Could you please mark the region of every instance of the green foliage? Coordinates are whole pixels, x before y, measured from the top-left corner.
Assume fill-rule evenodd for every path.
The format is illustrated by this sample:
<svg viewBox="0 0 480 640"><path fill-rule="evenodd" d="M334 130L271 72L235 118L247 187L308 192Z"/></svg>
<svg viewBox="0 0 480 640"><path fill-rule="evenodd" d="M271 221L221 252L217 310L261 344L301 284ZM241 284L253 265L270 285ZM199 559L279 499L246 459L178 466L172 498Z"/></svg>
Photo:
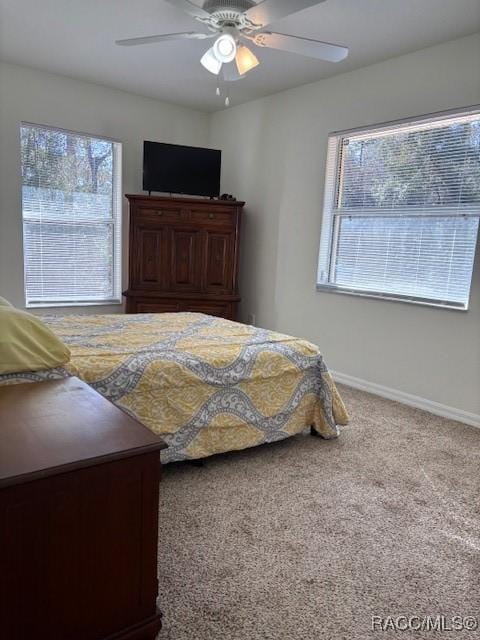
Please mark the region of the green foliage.
<svg viewBox="0 0 480 640"><path fill-rule="evenodd" d="M97 193L110 195L112 191L112 170L113 156L112 143L92 138L87 138L70 133L30 126L22 126L21 132L22 186L59 190L68 193Z"/></svg>
<svg viewBox="0 0 480 640"><path fill-rule="evenodd" d="M342 182L339 205L346 208L371 207L385 208L437 206L452 206L470 204L480 204L480 121L421 130L397 133L362 139L344 139L342 154Z"/></svg>

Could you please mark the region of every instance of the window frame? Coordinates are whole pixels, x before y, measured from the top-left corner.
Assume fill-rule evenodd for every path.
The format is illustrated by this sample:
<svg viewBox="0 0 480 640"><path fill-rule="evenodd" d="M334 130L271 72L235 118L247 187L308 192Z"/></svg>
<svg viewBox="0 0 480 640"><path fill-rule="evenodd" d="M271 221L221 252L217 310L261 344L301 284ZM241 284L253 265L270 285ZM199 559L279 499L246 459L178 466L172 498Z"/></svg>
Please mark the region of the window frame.
<svg viewBox="0 0 480 640"><path fill-rule="evenodd" d="M477 232L474 261L468 299L465 305L446 300L439 300L404 294L377 292L370 290L363 290L336 284L330 280L335 264L334 259L339 236L339 222L342 217L366 217L379 214L379 208L363 208L358 212L338 206L341 191L343 168L342 159L343 139L357 134L380 133L401 125L429 123L446 119L471 115L480 115L480 105L442 111L365 126L332 132L328 137L324 190L323 210L316 282L317 292L337 293L354 296L408 303L457 311L468 311L473 278L478 258L480 231ZM444 217L461 216L480 217L480 204L476 209L475 213L471 213L472 205L466 205L454 207L418 207L418 213L415 214L415 207L400 208L393 212L387 209L382 216ZM461 208L469 209L464 213L458 213Z"/></svg>
<svg viewBox="0 0 480 640"><path fill-rule="evenodd" d="M123 256L122 252L123 202L122 178L123 170L123 145L121 141L107 136L26 121L21 121L19 125L19 134L23 127L30 127L68 134L81 138L93 139L112 144L112 217L90 222L95 225L112 224L112 261L113 297L97 300L89 299L46 301L48 300L30 301L27 295L27 254L25 250L25 221L30 222L34 220L25 220L23 210L23 182L21 178L21 196L20 200L21 210L24 291L25 307L31 309L95 306L122 305ZM22 161L20 157L20 171L23 172ZM64 224L76 224L67 220Z"/></svg>

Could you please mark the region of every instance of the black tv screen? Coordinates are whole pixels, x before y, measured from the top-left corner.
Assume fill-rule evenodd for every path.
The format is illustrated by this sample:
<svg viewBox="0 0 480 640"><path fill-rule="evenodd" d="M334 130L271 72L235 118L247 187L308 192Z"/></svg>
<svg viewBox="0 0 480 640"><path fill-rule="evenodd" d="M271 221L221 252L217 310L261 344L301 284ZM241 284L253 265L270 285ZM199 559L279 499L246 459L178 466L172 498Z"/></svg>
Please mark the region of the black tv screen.
<svg viewBox="0 0 480 640"><path fill-rule="evenodd" d="M220 191L221 151L210 149L144 141L143 190L150 191L205 196L218 196Z"/></svg>

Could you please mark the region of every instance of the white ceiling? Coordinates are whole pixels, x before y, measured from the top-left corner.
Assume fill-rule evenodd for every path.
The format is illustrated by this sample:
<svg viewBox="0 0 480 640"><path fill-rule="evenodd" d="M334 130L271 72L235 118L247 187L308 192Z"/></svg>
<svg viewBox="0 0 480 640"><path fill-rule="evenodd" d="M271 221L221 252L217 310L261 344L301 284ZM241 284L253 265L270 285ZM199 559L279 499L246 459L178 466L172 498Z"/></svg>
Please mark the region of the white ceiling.
<svg viewBox="0 0 480 640"><path fill-rule="evenodd" d="M161 0L15 0L0 0L0 58L9 61L208 111L224 108L221 99L215 96L216 79L201 67L198 60L210 44L200 41L169 42L137 47L118 47L113 43L116 39L161 33L195 30L198 22ZM480 31L480 0L329 0L291 16L273 25L278 31L346 45L350 48L350 56L342 63L324 63L291 54L263 49L255 49L262 64L240 81L230 84L231 103L236 104L334 75L465 35Z"/></svg>

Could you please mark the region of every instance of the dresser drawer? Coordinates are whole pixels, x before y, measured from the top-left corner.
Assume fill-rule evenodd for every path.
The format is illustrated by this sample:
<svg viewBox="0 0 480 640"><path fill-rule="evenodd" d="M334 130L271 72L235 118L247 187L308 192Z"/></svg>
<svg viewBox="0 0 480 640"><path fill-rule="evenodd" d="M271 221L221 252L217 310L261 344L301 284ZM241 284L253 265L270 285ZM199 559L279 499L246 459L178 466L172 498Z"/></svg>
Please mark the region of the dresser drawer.
<svg viewBox="0 0 480 640"><path fill-rule="evenodd" d="M163 302L162 301L158 302L136 302L134 306L135 306L135 313L159 313L176 312L180 311L180 303L173 301L167 301Z"/></svg>
<svg viewBox="0 0 480 640"><path fill-rule="evenodd" d="M218 210L218 208L212 209L211 211L199 210L191 210L191 221L206 226L211 225L234 228L235 218L231 211Z"/></svg>
<svg viewBox="0 0 480 640"><path fill-rule="evenodd" d="M127 302L127 313L161 313L184 312L195 312L235 320L237 303L228 301L223 301L192 299L177 299L173 298L155 299L148 300L144 299L137 300L133 298L129 298Z"/></svg>
<svg viewBox="0 0 480 640"><path fill-rule="evenodd" d="M227 303L204 301L198 302L190 302L184 304L184 310L194 312L230 319L233 319L234 314L232 307L232 303Z"/></svg>
<svg viewBox="0 0 480 640"><path fill-rule="evenodd" d="M186 207L176 209L170 209L166 208L150 209L143 208L139 209L142 220L151 224L153 222L157 224L177 224L186 223L196 225L201 225L202 227L217 226L232 228L235 226L235 217L231 211L219 209L216 207L211 210L197 210Z"/></svg>
<svg viewBox="0 0 480 640"><path fill-rule="evenodd" d="M141 218L149 222L162 223L176 223L184 220L188 221L190 218L189 212L176 209L162 208L143 208L138 210Z"/></svg>

